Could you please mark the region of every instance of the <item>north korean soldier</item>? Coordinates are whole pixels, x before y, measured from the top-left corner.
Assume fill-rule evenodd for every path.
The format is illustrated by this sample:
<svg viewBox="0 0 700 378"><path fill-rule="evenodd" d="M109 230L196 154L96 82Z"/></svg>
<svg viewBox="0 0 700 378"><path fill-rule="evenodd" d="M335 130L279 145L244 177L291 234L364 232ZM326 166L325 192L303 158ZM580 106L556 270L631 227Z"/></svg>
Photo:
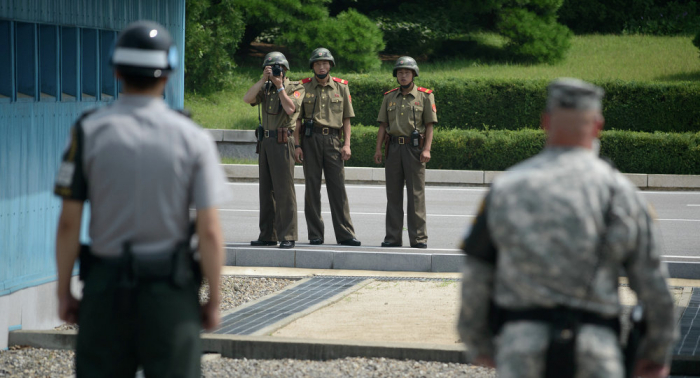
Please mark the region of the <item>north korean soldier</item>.
<svg viewBox="0 0 700 378"><path fill-rule="evenodd" d="M271 52L264 57L262 78L249 89L243 98L246 103L259 107L258 112L262 114L256 134L258 139L260 216L259 224L260 232L258 239L250 242L252 246L271 246L280 241L279 248L293 248L297 239L297 208L294 184L294 131L304 90L299 82L289 80L286 74L289 69L289 63L281 52Z"/></svg>
<svg viewBox="0 0 700 378"><path fill-rule="evenodd" d="M458 328L471 360L478 364L497 367L499 377L666 377L669 372L670 351L676 336L673 299L666 284L667 270L660 260L659 234L650 208L631 182L593 152L592 147L604 124L601 109L603 89L576 79L557 79L549 85L546 110L542 117L542 126L547 135L546 147L541 153L511 168L495 180L462 247L468 256L464 270L461 307ZM618 295L618 279L620 268L624 269L646 317L646 329L635 353L629 355L624 363L619 338L621 305Z"/></svg>
<svg viewBox="0 0 700 378"><path fill-rule="evenodd" d="M306 187L305 194L305 213L310 244L317 245L324 243L324 225L321 213L321 186L322 172L325 177L336 241L341 245L360 246L361 242L356 237L350 214L344 179L344 161L350 160L351 154L350 144L351 130L350 119L354 117L354 112L347 80L329 76L330 71L335 65L335 61L329 50L324 48L317 48L312 53L309 63L310 68L314 71L314 77L302 80L305 92L294 138L300 142L295 147L295 157L298 162L303 163ZM299 132L303 127L304 133Z"/></svg>
<svg viewBox="0 0 700 378"><path fill-rule="evenodd" d="M140 21L129 25L119 34L111 59L116 76L122 83L123 92L113 104L83 114L75 124L55 183L55 193L63 199L56 240L59 315L62 320L79 325L76 352L77 377L133 377L140 365L148 377L200 377L200 329L215 329L219 320L219 277L223 258L222 235L216 208L228 195L216 147L210 135L184 115L170 109L163 99L163 93L170 73L177 68L177 51L167 30L155 22ZM79 246L84 201L90 201L90 246ZM80 258L80 277L84 282L82 300L78 301L71 293L71 278L75 261ZM202 276L209 282L209 301L201 307L198 294ZM190 239L195 231L199 240L199 259L195 258ZM190 207L196 208L196 222L190 222Z"/></svg>
<svg viewBox="0 0 700 378"><path fill-rule="evenodd" d="M427 234L425 196L425 168L431 157L430 153L433 135L433 125L437 123L436 106L432 90L416 86L414 80L419 74L419 67L413 58L404 55L396 61L393 72L400 86L385 93L383 101L378 117L379 129L374 160L379 165L382 161L382 144L384 144L386 157L385 168L387 201L386 220L386 235L381 247L402 247L403 217L403 196L405 183L407 194L407 223L410 246L414 248L427 248Z"/></svg>

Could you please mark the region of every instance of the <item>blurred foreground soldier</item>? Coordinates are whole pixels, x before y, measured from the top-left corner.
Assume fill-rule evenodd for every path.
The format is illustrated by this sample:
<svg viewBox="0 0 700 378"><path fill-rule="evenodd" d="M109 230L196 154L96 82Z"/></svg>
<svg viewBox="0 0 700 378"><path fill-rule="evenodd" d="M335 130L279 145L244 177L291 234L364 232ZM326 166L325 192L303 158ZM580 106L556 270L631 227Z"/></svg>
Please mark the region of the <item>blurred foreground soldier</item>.
<svg viewBox="0 0 700 378"><path fill-rule="evenodd" d="M621 378L626 375L619 340L619 322L618 273L623 267L645 311L647 329L638 348L635 376L662 377L668 375L670 351L675 335L672 297L667 287L665 266L661 264L657 233L648 206L631 183L594 153L590 148L604 126L601 111L602 89L577 79L559 79L549 85L546 111L542 117L542 126L547 134L547 146L540 154L513 167L496 179L481 208L463 248L468 256L462 288L462 302L458 328L473 363L497 367L499 377L592 377Z"/></svg>
<svg viewBox="0 0 700 378"><path fill-rule="evenodd" d="M350 118L355 117L347 80L329 76L330 71L336 64L329 50L324 48L317 48L312 53L309 63L315 77L302 80L305 93L295 132L295 140L299 141L295 148L295 157L298 162L303 163L306 187L305 194L305 213L310 244L317 245L324 243L324 225L321 213L321 184L322 172L325 177L336 241L343 245L358 246L362 243L357 240L351 219L344 179L344 161L350 160L351 154L350 144L351 130ZM304 133L299 135L303 127Z"/></svg>
<svg viewBox="0 0 700 378"><path fill-rule="evenodd" d="M271 246L280 241L279 248L293 248L297 239L297 208L294 184L294 130L304 88L297 82L292 82L286 76L290 64L281 52L271 52L264 57L262 78L251 87L244 96L244 101L253 106L259 105L260 123L257 130L259 161L260 233L258 239L251 242L251 246Z"/></svg>
<svg viewBox="0 0 700 378"><path fill-rule="evenodd" d="M405 183L407 194L407 223L410 246L414 248L427 248L427 234L425 196L425 168L431 157L430 153L433 136L433 126L437 121L435 101L432 90L416 86L413 79L419 75L418 65L413 58L405 56L397 59L393 72L400 86L385 93L382 105L378 116L379 128L374 159L378 165L382 160L381 144L384 144L386 160L385 167L387 203L386 218L386 235L381 247L395 247L402 246L403 221L403 196Z"/></svg>
<svg viewBox="0 0 700 378"><path fill-rule="evenodd" d="M219 279L223 256L222 238L217 207L228 195L215 144L208 134L188 118L170 109L162 99L168 76L177 66L177 51L167 30L155 22L139 21L128 26L120 33L110 61L123 85L123 93L113 104L85 114L76 122L56 180L55 193L63 199L56 243L58 282L59 316L62 320L79 325L76 355L77 377L133 377L140 364L148 377L199 377L201 355L200 328L213 329L219 322ZM90 201L90 228L91 246L78 247L84 201ZM80 257L80 276L84 283L82 300L78 301L71 295L70 284L74 263ZM202 276L209 282L209 300L200 307L198 294ZM195 258L190 239L195 230L199 241L199 261ZM190 207L196 208L196 224L190 223Z"/></svg>

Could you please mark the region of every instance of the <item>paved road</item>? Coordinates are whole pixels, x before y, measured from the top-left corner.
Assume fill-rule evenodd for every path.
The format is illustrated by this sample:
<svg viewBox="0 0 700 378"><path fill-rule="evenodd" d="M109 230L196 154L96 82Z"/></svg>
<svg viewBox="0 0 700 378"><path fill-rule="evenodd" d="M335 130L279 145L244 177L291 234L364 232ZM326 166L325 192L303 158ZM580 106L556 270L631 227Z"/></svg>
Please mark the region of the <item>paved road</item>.
<svg viewBox="0 0 700 378"><path fill-rule="evenodd" d="M434 186L426 188L429 246L431 250L451 250L456 248L474 216L481 199L486 193L487 188L451 187ZM700 192L671 192L643 191L643 195L656 208L662 233L665 256L696 256L700 259ZM386 204L385 187L380 185L347 185L351 214L358 238L363 242L363 246L378 246L383 240L385 228L385 212ZM220 210L226 242L245 242L258 238L258 183L229 183L234 199ZM308 237L303 210L304 204L304 185L296 185L299 225L299 242L308 243ZM324 221L326 225L325 239L328 245L335 242L325 186L322 189L322 204ZM404 230L404 245L408 245L408 236Z"/></svg>

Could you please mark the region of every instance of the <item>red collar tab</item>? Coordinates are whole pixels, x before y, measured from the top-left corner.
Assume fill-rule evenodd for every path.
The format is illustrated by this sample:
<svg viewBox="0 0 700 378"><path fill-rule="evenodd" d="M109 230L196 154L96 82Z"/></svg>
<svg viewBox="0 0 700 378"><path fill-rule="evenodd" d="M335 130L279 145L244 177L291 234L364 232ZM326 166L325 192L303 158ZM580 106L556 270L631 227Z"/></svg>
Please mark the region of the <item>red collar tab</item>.
<svg viewBox="0 0 700 378"><path fill-rule="evenodd" d="M304 84L308 83L312 81L312 78L306 78L300 81L302 82L300 83Z"/></svg>
<svg viewBox="0 0 700 378"><path fill-rule="evenodd" d="M392 89L384 93L384 95L386 95L390 93L398 90L400 88L398 87L393 89Z"/></svg>
<svg viewBox="0 0 700 378"><path fill-rule="evenodd" d="M335 77L332 77L332 80L336 82L340 82L339 83L347 85L349 81Z"/></svg>

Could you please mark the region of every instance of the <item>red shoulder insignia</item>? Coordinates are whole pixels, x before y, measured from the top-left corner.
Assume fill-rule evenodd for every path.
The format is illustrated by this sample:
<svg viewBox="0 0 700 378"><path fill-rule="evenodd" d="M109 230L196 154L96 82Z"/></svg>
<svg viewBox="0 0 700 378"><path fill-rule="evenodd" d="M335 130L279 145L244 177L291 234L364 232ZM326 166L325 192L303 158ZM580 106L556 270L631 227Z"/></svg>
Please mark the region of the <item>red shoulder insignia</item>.
<svg viewBox="0 0 700 378"><path fill-rule="evenodd" d="M338 82L342 84L343 84L347 85L349 81L335 77L332 77L333 81Z"/></svg>
<svg viewBox="0 0 700 378"><path fill-rule="evenodd" d="M418 87L417 90L429 94L433 92L431 89L429 89L422 87Z"/></svg>
<svg viewBox="0 0 700 378"><path fill-rule="evenodd" d="M308 83L312 81L312 78L306 78L300 81L302 82L300 83L304 84Z"/></svg>
<svg viewBox="0 0 700 378"><path fill-rule="evenodd" d="M397 87L395 88L390 90L384 93L384 95L386 95L399 89L399 87Z"/></svg>

